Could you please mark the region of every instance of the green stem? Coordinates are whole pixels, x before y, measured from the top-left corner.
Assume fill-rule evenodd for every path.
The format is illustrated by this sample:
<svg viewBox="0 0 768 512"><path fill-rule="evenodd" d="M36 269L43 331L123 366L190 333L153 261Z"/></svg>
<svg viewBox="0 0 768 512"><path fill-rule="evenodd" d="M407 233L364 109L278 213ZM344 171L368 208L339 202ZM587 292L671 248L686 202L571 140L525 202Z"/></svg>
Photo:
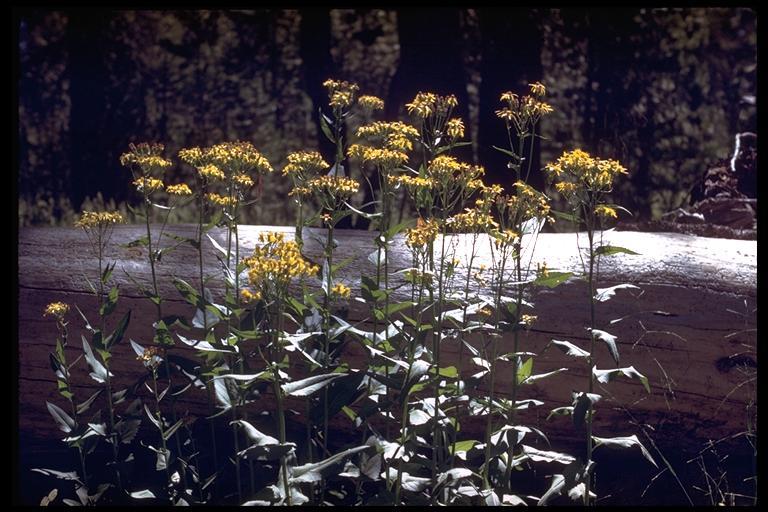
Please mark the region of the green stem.
<svg viewBox="0 0 768 512"><path fill-rule="evenodd" d="M153 393L155 400L155 414L160 434L161 445L165 460L165 470L167 482L170 487L171 483L171 478L169 466L170 464L170 453L167 447L165 436L165 430L163 426L163 419L160 410L160 400L157 388L157 378L156 369L152 368Z"/></svg>

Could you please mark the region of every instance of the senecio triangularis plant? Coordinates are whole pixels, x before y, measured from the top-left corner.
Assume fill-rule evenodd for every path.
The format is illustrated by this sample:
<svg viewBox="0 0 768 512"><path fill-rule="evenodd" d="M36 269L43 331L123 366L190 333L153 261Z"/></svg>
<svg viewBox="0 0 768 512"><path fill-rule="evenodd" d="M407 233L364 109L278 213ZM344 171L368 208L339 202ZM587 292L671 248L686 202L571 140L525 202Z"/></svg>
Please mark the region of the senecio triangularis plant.
<svg viewBox="0 0 768 512"><path fill-rule="evenodd" d="M504 91L496 114L509 132L505 147L494 147L509 158L507 186L484 184L484 167L460 161L455 149L468 145L455 98L421 91L406 107L412 122L376 120L385 103L346 81L327 80L328 109L320 112L321 129L335 149L332 163L315 150L289 153L281 174L291 181L297 220L293 239L280 232L262 232L252 253L244 255L238 235L239 219L261 190L260 179L274 168L250 142L230 142L179 150L179 160L194 169L194 182L169 184L166 175L174 165L160 144L133 144L120 160L130 170L142 207L131 212L144 220L145 235L127 244L146 255L151 281L143 282L125 272L153 307L152 338L129 341L145 370L138 382L124 383L115 372L113 348L124 340L132 312L113 320L120 293L113 279L110 242L115 225L125 221L119 213L84 211L76 224L87 236L99 266L86 279L96 299L97 312L77 310L89 336L73 343L68 337L70 305L50 303L43 314L55 319L58 335L50 361L64 403L46 405L79 460L75 470L35 470L74 483L74 493L63 500L70 505L133 503L281 505L492 505L545 504L557 497L590 506L596 502L594 450L601 446L638 447L651 463L656 464L637 437L597 437L592 430L601 387L617 377L638 378L648 390L648 380L632 366L621 367L616 338L597 325L595 309L629 284L599 289L599 258L630 250L601 243L602 229L623 208L610 202L611 186L628 171L617 161L596 158L579 149L566 152L543 170L572 211L553 211L549 196L528 183L541 119L552 112L543 83L531 84L527 95ZM581 248L590 314L586 347L563 339L549 343L586 366L588 377L550 416L568 415L584 441L584 450L571 454L549 450L547 434L532 424L532 411L546 407L529 386L569 369L533 373L537 355L526 347L527 335L539 319L531 299L535 288L554 287L575 275L532 261L533 247L543 226L556 217L585 227L587 244ZM337 224L349 215L371 220L374 252L365 257L376 270L362 274L356 291L340 272L353 259L334 237ZM197 275L188 283L159 262L183 243L195 248ZM196 236L187 239L165 232L171 210L196 208ZM166 315L158 282L167 276L191 309L190 316ZM523 474L541 462L560 470L542 477L540 497L520 488ZM71 373L82 370L81 358L98 387L87 399L72 385ZM348 343L360 344L366 356L364 367L355 367L341 357ZM180 397L207 401L208 415L196 417L178 406ZM485 426L481 439L469 439L461 424L478 418ZM204 248L213 246L221 273L207 276ZM135 473L139 458L153 457L156 475ZM401 242L409 255L406 266L392 259L392 247ZM354 435L334 436L331 423L348 420ZM352 323L347 315L352 301L362 305L364 318ZM320 244L321 258L304 253L309 240ZM597 360L597 344L605 343L612 360ZM396 218L406 201L415 219ZM288 429L289 419L298 414L302 428ZM513 375L509 385L499 386L501 374ZM365 186L373 200L359 205ZM224 237L211 236L215 227L224 228ZM450 359L444 349L451 343L455 349Z"/></svg>

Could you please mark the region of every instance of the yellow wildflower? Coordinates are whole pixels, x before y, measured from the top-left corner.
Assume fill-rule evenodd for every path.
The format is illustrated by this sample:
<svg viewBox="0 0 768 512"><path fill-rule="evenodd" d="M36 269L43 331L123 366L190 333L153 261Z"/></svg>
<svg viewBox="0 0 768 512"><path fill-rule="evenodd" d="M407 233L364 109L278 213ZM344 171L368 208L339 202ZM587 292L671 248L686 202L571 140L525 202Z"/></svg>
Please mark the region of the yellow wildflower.
<svg viewBox="0 0 768 512"><path fill-rule="evenodd" d="M495 230L491 232L491 235L494 240L494 244L497 249L507 246L511 245L519 240L519 234L514 231L510 229L504 230Z"/></svg>
<svg viewBox="0 0 768 512"><path fill-rule="evenodd" d="M198 172L201 177L210 181L220 181L225 179L226 177L223 171L213 164L209 164L198 168Z"/></svg>
<svg viewBox="0 0 768 512"><path fill-rule="evenodd" d="M422 218L418 218L416 227L406 230L406 245L413 249L424 247L430 243L434 242L439 231L438 222L434 219L430 219L425 222Z"/></svg>
<svg viewBox="0 0 768 512"><path fill-rule="evenodd" d="M68 304L61 302L54 302L48 304L45 309L44 316L54 316L60 319L64 317L68 313L69 309Z"/></svg>
<svg viewBox="0 0 768 512"><path fill-rule="evenodd" d="M217 193L209 193L204 197L210 202L216 205L224 207L228 207L234 204L235 201L231 197L227 196L223 196Z"/></svg>
<svg viewBox="0 0 768 512"><path fill-rule="evenodd" d="M384 109L384 102L379 98L375 96L369 95L363 95L358 98L358 104L365 109L371 111Z"/></svg>
<svg viewBox="0 0 768 512"><path fill-rule="evenodd" d="M257 291L253 292L246 288L245 288L240 291L240 297L242 302L247 304L255 302L261 300L261 293Z"/></svg>
<svg viewBox="0 0 768 512"><path fill-rule="evenodd" d="M149 194L159 190L162 190L164 187L162 180L145 176L143 176L134 180L132 183L136 188L140 192L145 192Z"/></svg>
<svg viewBox="0 0 768 512"><path fill-rule="evenodd" d="M541 97L545 96L546 92L546 87L541 83L537 81L538 82L536 82L532 84L528 84L530 88L532 94L536 96Z"/></svg>
<svg viewBox="0 0 768 512"><path fill-rule="evenodd" d="M184 196L188 196L192 195L192 191L188 185L184 183L175 185L171 185L166 188L166 192L171 195Z"/></svg>
<svg viewBox="0 0 768 512"><path fill-rule="evenodd" d="M194 167L199 167L204 165L205 157L203 150L199 147L194 147L188 148L181 149L178 153L179 158L186 163Z"/></svg>
<svg viewBox="0 0 768 512"><path fill-rule="evenodd" d="M302 179L308 176L315 175L331 166L325 161L320 153L315 151L301 151L292 153L287 156L288 163L282 170L282 175L289 175L298 177Z"/></svg>
<svg viewBox="0 0 768 512"><path fill-rule="evenodd" d="M463 138L465 129L464 125L462 120L458 118L450 119L446 124L446 132L450 138L456 139Z"/></svg>
<svg viewBox="0 0 768 512"><path fill-rule="evenodd" d="M316 275L319 271L319 267L312 264L302 256L298 245L293 241L285 241L283 233L261 233L258 241L264 245L255 248L252 256L243 259L248 271L249 283L260 292L262 296L281 296L287 291L287 287L293 279L302 278Z"/></svg>
<svg viewBox="0 0 768 512"><path fill-rule="evenodd" d="M418 117L425 118L429 117L435 110L437 99L437 95L433 93L429 93L419 92L411 103L405 104L409 114L416 114Z"/></svg>
<svg viewBox="0 0 768 512"><path fill-rule="evenodd" d="M351 289L343 284L342 283L338 283L331 288L331 295L339 297L343 299L349 299L351 295Z"/></svg>
<svg viewBox="0 0 768 512"><path fill-rule="evenodd" d="M605 205L598 205L595 209L595 214L605 219L610 217L617 218L617 213L616 209Z"/></svg>
<svg viewBox="0 0 768 512"><path fill-rule="evenodd" d="M526 328L530 328L537 319L537 315L533 315L523 314L521 317L521 322Z"/></svg>
<svg viewBox="0 0 768 512"><path fill-rule="evenodd" d="M403 165L409 159L405 152L387 149L381 149L354 144L348 150L348 155L353 158L358 158L383 168L390 169Z"/></svg>
<svg viewBox="0 0 768 512"><path fill-rule="evenodd" d="M233 181L240 186L244 188L248 188L253 186L254 182L252 178L246 174L238 174L233 177Z"/></svg>
<svg viewBox="0 0 768 512"><path fill-rule="evenodd" d="M97 227L104 227L106 226L124 222L124 219L121 213L117 212L99 212L83 211L80 218L77 222L76 220L75 226L86 229Z"/></svg>
<svg viewBox="0 0 768 512"><path fill-rule="evenodd" d="M476 209L471 209L467 208L464 212L455 215L446 221L449 227L458 232L480 232L495 228L498 228L498 224L490 214L482 212Z"/></svg>

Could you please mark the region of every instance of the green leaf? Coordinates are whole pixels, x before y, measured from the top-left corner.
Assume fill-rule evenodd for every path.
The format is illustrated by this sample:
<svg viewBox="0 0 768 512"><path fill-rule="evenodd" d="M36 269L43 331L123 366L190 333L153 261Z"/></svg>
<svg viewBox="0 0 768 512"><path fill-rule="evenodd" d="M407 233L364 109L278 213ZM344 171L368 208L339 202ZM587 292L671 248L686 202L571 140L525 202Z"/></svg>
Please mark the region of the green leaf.
<svg viewBox="0 0 768 512"><path fill-rule="evenodd" d="M554 462L566 465L571 463L577 460L572 456L564 453L552 451L543 451L524 444L521 445L523 453L533 462Z"/></svg>
<svg viewBox="0 0 768 512"><path fill-rule="evenodd" d="M341 410L349 409L347 406L355 402L366 390L360 387L365 375L364 371L352 372L354 373L345 374L340 378L332 381L329 386L327 395L329 400L327 411L329 417L332 417ZM326 409L324 402L325 396L321 396L315 403L310 412L310 418L315 422L321 422ZM345 412L349 417L349 412Z"/></svg>
<svg viewBox="0 0 768 512"><path fill-rule="evenodd" d="M454 366L448 366L450 367L445 367L439 368L439 375L444 377L451 378L457 378L459 374L457 368Z"/></svg>
<svg viewBox="0 0 768 512"><path fill-rule="evenodd" d="M450 452L452 455L456 455L462 452L467 452L480 442L476 440L465 440L463 441L459 441L455 443L449 447Z"/></svg>
<svg viewBox="0 0 768 512"><path fill-rule="evenodd" d="M616 343L617 337L607 332L601 330L588 328L587 330L590 331L593 337L602 341L605 342L613 358L617 365L619 365L619 356L618 349Z"/></svg>
<svg viewBox="0 0 768 512"><path fill-rule="evenodd" d="M105 284L107 283L116 265L116 262L113 262L110 266L109 262L104 269L102 274L101 277L101 282Z"/></svg>
<svg viewBox="0 0 768 512"><path fill-rule="evenodd" d="M541 286L549 288L553 288L568 280L569 278L573 276L573 272L553 272L549 271L547 276L540 276L536 278L532 283L537 286Z"/></svg>
<svg viewBox="0 0 768 512"><path fill-rule="evenodd" d="M334 380L346 375L348 374L336 373L332 373L330 374L318 375L282 385L281 388L285 394L292 396L298 396L303 397L313 394L329 384Z"/></svg>
<svg viewBox="0 0 768 512"><path fill-rule="evenodd" d="M576 223L580 220L578 216L571 213L563 212L554 210L550 210L550 213L555 217L567 221L571 222Z"/></svg>
<svg viewBox="0 0 768 512"><path fill-rule="evenodd" d="M623 448L631 448L635 446L639 447L644 457L651 462L654 466L658 468L658 466L651 455L638 439L636 435L625 437L603 438L591 436L595 443L595 448L601 446Z"/></svg>
<svg viewBox="0 0 768 512"><path fill-rule="evenodd" d="M97 382L102 384L106 382L107 372L106 368L98 361L93 353L91 348L84 336L81 335L84 353L86 360L92 371L91 370L90 376Z"/></svg>
<svg viewBox="0 0 768 512"><path fill-rule="evenodd" d="M618 376L624 376L630 378L636 378L640 380L646 391L650 394L650 388L648 378L643 375L632 366L628 367L609 370L598 370L595 365L592 370L595 378L601 383L607 383L613 380Z"/></svg>
<svg viewBox="0 0 768 512"><path fill-rule="evenodd" d="M122 318L113 332L105 341L105 345L108 350L120 343L124 337L125 332L130 321L131 315L131 310L129 310Z"/></svg>
<svg viewBox="0 0 768 512"><path fill-rule="evenodd" d="M130 248L144 246L148 246L149 244L149 239L145 236L144 236L121 246L125 248Z"/></svg>
<svg viewBox="0 0 768 512"><path fill-rule="evenodd" d="M59 407L49 402L46 402L48 410L51 415L58 424L59 425L59 429L66 433L70 433L76 428L76 424L74 420L64 411Z"/></svg>
<svg viewBox="0 0 768 512"><path fill-rule="evenodd" d="M321 109L318 109L320 124L323 134L327 137L329 141L335 145L336 141L331 128L328 123Z"/></svg>
<svg viewBox="0 0 768 512"><path fill-rule="evenodd" d="M390 304L383 309L374 309L374 314L377 319L383 321L386 317L410 307L416 304L410 301L405 301L398 303Z"/></svg>
<svg viewBox="0 0 768 512"><path fill-rule="evenodd" d="M521 365L517 368L517 376L516 380L517 384L523 383L527 379L528 379L532 372L533 364L533 357L526 359L526 362Z"/></svg>
<svg viewBox="0 0 768 512"><path fill-rule="evenodd" d="M529 376L520 383L522 384L532 384L539 380L544 379L562 372L567 371L567 368L559 368L559 369L552 371L540 374L532 375Z"/></svg>
<svg viewBox="0 0 768 512"><path fill-rule="evenodd" d="M509 150L504 148L498 147L494 145L493 148L498 151L512 158L516 163L520 163L522 160L520 156L519 156L515 153Z"/></svg>
<svg viewBox="0 0 768 512"><path fill-rule="evenodd" d="M329 469L336 464L341 462L353 454L372 449L374 447L367 445L348 449L332 456L322 461L294 467L291 480L292 483L307 483L318 482L327 474Z"/></svg>
<svg viewBox="0 0 768 512"><path fill-rule="evenodd" d="M242 428L249 440L250 444L247 448L237 453L238 458L265 460L276 460L280 458L294 450L296 446L294 443L285 443L281 444L277 439L261 432L248 422L244 420L231 421L230 425L236 425Z"/></svg>
<svg viewBox="0 0 768 512"><path fill-rule="evenodd" d="M594 253L601 256L608 256L620 253L623 253L631 255L640 255L640 253L635 252L629 249L623 247L607 245L599 246Z"/></svg>
<svg viewBox="0 0 768 512"><path fill-rule="evenodd" d="M103 388L97 391L86 400L77 406L76 409L78 415L85 413L89 408L90 406L95 400L102 392Z"/></svg>
<svg viewBox="0 0 768 512"><path fill-rule="evenodd" d="M130 495L133 498L140 499L155 498L155 495L149 490L140 490L142 491L131 492Z"/></svg>
<svg viewBox="0 0 768 512"><path fill-rule="evenodd" d="M423 375L427 374L430 368L430 364L428 362L421 360L416 360L410 367L403 387L403 391L401 394L401 400L405 400L410 393L412 388Z"/></svg>
<svg viewBox="0 0 768 512"><path fill-rule="evenodd" d="M586 358L590 356L590 353L580 348L574 344L570 342L566 341L555 340L553 339L551 343L564 352L569 356L577 358Z"/></svg>
<svg viewBox="0 0 768 512"><path fill-rule="evenodd" d="M370 213L364 212L354 207L345 201L344 204L348 209L357 214L367 219L371 219L381 217L384 213L378 212Z"/></svg>
<svg viewBox="0 0 768 512"><path fill-rule="evenodd" d="M32 468L31 471L39 472L47 476L53 476L59 479L72 481L76 481L82 485L78 475L75 471L69 472L63 472L55 470L42 468Z"/></svg>
<svg viewBox="0 0 768 512"><path fill-rule="evenodd" d="M196 289L190 285L185 281L177 277L172 280L174 285L185 300L190 304L194 305L198 307L202 307L202 304L200 302L200 297Z"/></svg>
<svg viewBox="0 0 768 512"><path fill-rule="evenodd" d="M175 424L166 430L165 430L163 434L163 438L167 441L184 423L184 422L183 418L178 420Z"/></svg>
<svg viewBox="0 0 768 512"><path fill-rule="evenodd" d="M580 392L582 393L574 393L573 407L571 409L573 423L576 428L581 428L584 424L585 418L590 406L596 403L601 399L600 395L592 393Z"/></svg>
<svg viewBox="0 0 768 512"><path fill-rule="evenodd" d="M114 310L116 306L118 299L119 291L117 287L112 287L109 292L105 302L102 305L99 311L100 316L104 317L110 315Z"/></svg>
<svg viewBox="0 0 768 512"><path fill-rule="evenodd" d="M597 288L596 291L595 299L600 302L604 302L608 300L614 296L616 291L622 289L640 289L639 287L631 284L621 284L606 288Z"/></svg>

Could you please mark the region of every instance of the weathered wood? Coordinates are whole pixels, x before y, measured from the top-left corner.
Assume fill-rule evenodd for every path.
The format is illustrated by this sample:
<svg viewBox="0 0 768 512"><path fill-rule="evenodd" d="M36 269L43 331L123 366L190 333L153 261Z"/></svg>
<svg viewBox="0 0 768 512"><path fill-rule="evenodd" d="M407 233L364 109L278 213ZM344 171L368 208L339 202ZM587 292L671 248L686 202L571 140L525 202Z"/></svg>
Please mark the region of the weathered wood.
<svg viewBox="0 0 768 512"><path fill-rule="evenodd" d="M627 435L637 432L630 419L654 426L659 437L679 447L698 448L703 440L720 438L744 430L749 387L737 387L746 379L735 363L756 365L753 331L730 334L755 325L756 275L756 241L699 238L676 233L613 232L605 233L605 242L629 248L643 254L634 256L620 254L602 259L600 287L630 282L643 290L618 291L618 297L597 306L597 326L618 336L621 366L632 365L651 379L652 395L647 395L636 380L611 383L596 420L595 435ZM81 230L54 228L24 228L19 236L19 424L25 435L46 439L60 436L45 407L45 401L60 402L47 356L55 344L55 322L41 317L46 303L57 300L77 304L93 317L97 308L83 276L97 280L97 263ZM539 321L522 339L521 350L540 353L552 338L569 340L585 346L589 311L584 282L574 279L552 290L542 288L531 298ZM121 245L143 236L142 226L117 226L106 258L118 262L112 277L122 292L114 320L130 308L134 315L126 336L145 344L150 340L154 308L125 274L142 283L150 283L150 272L144 248L126 248ZM569 404L571 391L586 387L586 369L552 348L536 360L534 374L568 366L568 371L523 389L521 398L545 400L547 406L526 418L526 422L544 424L548 409ZM198 275L196 250L184 243L173 252L166 254L158 268L160 292L164 299L164 314L191 314L192 307L185 303L171 283L171 276L179 276L197 287ZM372 232L338 230L338 260L353 258L337 277L357 291L361 275L372 275L376 268L367 258L374 249ZM533 263L545 260L551 270L582 272L575 241L586 243L585 235L570 234L540 234L535 249ZM113 364L120 384L130 385L145 371L126 342L114 350ZM290 239L293 227L240 226L240 256L249 254L262 230L282 231ZM557 418L542 427L552 439L568 441L580 436L566 418ZM451 238L452 256L462 261L455 280L461 283L471 238L462 234ZM180 399L178 409L201 415L206 413L205 394L193 392ZM73 371L74 384L82 399L96 388L81 360L79 371ZM410 266L410 253L400 240L392 247L390 269L394 271ZM324 229L305 230L307 255L321 262L321 246L315 238L325 238ZM353 369L365 366L366 353L358 344L348 344L343 358ZM80 351L81 322L74 313L70 326L70 354L73 359ZM212 244L205 241L206 275L221 275ZM351 300L348 319L359 323L369 318L364 304ZM457 364L458 343L446 339L443 352L447 364ZM166 231L182 237L193 237L196 226L167 226ZM477 243L480 256L476 263L490 264L487 238ZM500 371L497 381L502 396L509 390L510 371ZM481 435L481 424L470 419L463 427L464 435ZM598 368L615 367L607 351L600 346ZM332 423L341 430L354 428L342 414ZM267 393L264 401L251 405L255 411L272 409ZM212 279L208 286L217 294L222 292L222 279ZM463 374L468 376L478 370L467 362L465 351ZM212 236L224 245L224 230L213 230ZM727 310L746 311L745 319ZM394 299L405 299L405 286ZM630 407L632 419L620 406ZM304 411L299 401L293 409ZM626 318L611 325L608 321ZM300 414L293 421L304 421Z"/></svg>

